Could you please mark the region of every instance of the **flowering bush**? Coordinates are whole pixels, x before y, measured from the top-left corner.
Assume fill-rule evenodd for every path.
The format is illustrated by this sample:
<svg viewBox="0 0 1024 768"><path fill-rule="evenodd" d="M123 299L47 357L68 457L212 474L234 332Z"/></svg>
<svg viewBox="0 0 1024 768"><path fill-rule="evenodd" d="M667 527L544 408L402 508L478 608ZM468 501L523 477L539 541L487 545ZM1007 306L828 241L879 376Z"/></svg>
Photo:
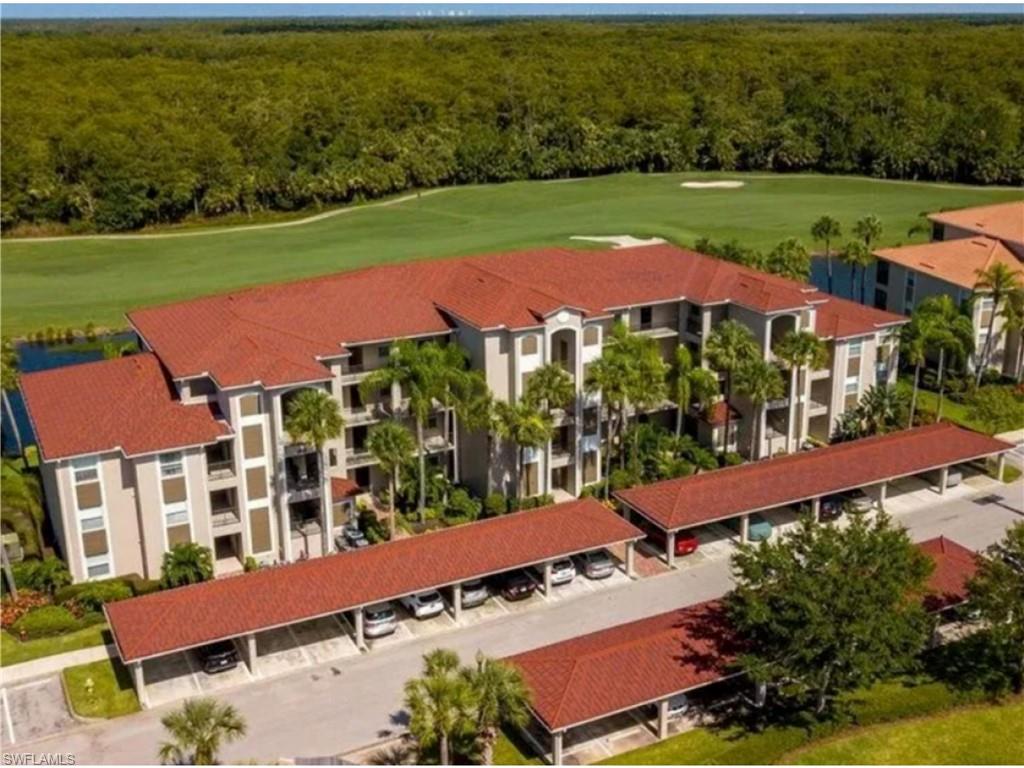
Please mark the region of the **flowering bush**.
<svg viewBox="0 0 1024 768"><path fill-rule="evenodd" d="M4 596L0 610L0 626L5 629L10 629L19 618L29 611L50 604L50 597L43 593L26 589L19 590L17 600L8 595Z"/></svg>

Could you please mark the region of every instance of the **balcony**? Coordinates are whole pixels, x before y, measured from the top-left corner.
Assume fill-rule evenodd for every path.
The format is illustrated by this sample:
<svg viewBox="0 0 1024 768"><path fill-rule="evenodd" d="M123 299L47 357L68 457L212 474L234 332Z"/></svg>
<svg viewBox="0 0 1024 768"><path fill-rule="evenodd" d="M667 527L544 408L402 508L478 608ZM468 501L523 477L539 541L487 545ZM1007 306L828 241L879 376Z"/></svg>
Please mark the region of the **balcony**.
<svg viewBox="0 0 1024 768"><path fill-rule="evenodd" d="M354 446L346 448L345 454L347 467L352 468L376 463L376 460L372 454L366 446Z"/></svg>
<svg viewBox="0 0 1024 768"><path fill-rule="evenodd" d="M453 449L452 443L443 435L439 434L427 435L423 443L427 453L436 453Z"/></svg>
<svg viewBox="0 0 1024 768"><path fill-rule="evenodd" d="M377 422L389 415L389 404L384 402L378 402L354 408L348 408L343 410L343 417L346 424L350 426L354 426L362 424L368 424Z"/></svg>
<svg viewBox="0 0 1024 768"><path fill-rule="evenodd" d="M342 385L357 384L363 380L370 373L372 369L364 365L344 365L341 372L340 381Z"/></svg>
<svg viewBox="0 0 1024 768"><path fill-rule="evenodd" d="M221 529L229 526L240 525L241 521L239 510L233 507L220 507L211 510L211 522L212 526L215 530L215 535L222 533Z"/></svg>
<svg viewBox="0 0 1024 768"><path fill-rule="evenodd" d="M701 320L698 318L689 317L685 327L685 333L699 340L703 335L703 328Z"/></svg>
<svg viewBox="0 0 1024 768"><path fill-rule="evenodd" d="M636 335L654 339L659 339L670 338L678 336L678 332L676 328L667 325L653 326L647 327L639 327L632 332Z"/></svg>
<svg viewBox="0 0 1024 768"><path fill-rule="evenodd" d="M317 457L313 452L297 456L287 457L285 463L286 488L290 501L300 501L319 497L321 490L321 480Z"/></svg>
<svg viewBox="0 0 1024 768"><path fill-rule="evenodd" d="M551 464L552 468L557 468L566 466L572 463L574 458L572 450L568 446L562 445L552 445L551 452Z"/></svg>

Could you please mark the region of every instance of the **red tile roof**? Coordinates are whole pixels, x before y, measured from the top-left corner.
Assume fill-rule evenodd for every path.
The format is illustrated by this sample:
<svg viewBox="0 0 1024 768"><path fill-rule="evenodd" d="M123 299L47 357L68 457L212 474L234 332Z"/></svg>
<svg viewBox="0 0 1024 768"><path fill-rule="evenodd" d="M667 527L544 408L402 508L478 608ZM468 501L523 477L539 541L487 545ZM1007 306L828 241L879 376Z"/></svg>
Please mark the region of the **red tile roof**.
<svg viewBox="0 0 1024 768"><path fill-rule="evenodd" d="M929 214L928 218L933 221L951 225L969 231L1003 240L1024 243L1024 200L1001 204L997 204Z"/></svg>
<svg viewBox="0 0 1024 768"><path fill-rule="evenodd" d="M947 423L941 423L829 446L782 457L659 482L616 492L616 497L667 530L684 528L883 481L1010 450L1014 445Z"/></svg>
<svg viewBox="0 0 1024 768"><path fill-rule="evenodd" d="M355 496L363 493L363 489L354 481L347 478L337 477L331 477L331 496L334 501Z"/></svg>
<svg viewBox="0 0 1024 768"><path fill-rule="evenodd" d="M880 259L904 266L923 274L931 275L952 284L972 290L978 281L978 272L987 269L994 263L1002 263L1011 270L1023 274L1024 265L1001 241L988 237L979 236L967 238L941 241L895 248L883 249L875 252ZM1019 277L1020 281L1024 283L1024 277Z"/></svg>
<svg viewBox="0 0 1024 768"><path fill-rule="evenodd" d="M968 595L967 584L977 571L978 565L977 555L972 551L952 540L942 536L919 543L918 547L934 561L935 568L928 582L928 594L924 601L926 609L932 613L966 602Z"/></svg>
<svg viewBox="0 0 1024 768"><path fill-rule="evenodd" d="M820 293L810 286L666 244L619 250L577 250L557 248L454 259L430 260L380 266L296 282L266 286L129 313L131 322L177 379L209 373L223 387L261 382L267 387L326 378L329 372L319 360L346 354L346 345L449 332L453 317L478 328L535 326L560 307L577 308L589 316L603 315L613 308L685 298L704 304L732 302L763 312L803 308L813 302L829 319L822 321L828 336L865 334L904 318Z"/></svg>
<svg viewBox="0 0 1024 768"><path fill-rule="evenodd" d="M708 413L701 412L698 418L712 426L725 425L726 415L727 411L731 420L739 419L741 415L739 411L731 405L727 406L725 399L715 402Z"/></svg>
<svg viewBox="0 0 1024 768"><path fill-rule="evenodd" d="M24 374L21 378L21 387L43 459L51 460L120 449L130 456L213 442L231 432L226 423L217 419L208 405L185 405L180 402L155 355L144 353L116 359L75 365L46 371Z"/></svg>
<svg viewBox="0 0 1024 768"><path fill-rule="evenodd" d="M563 556L642 538L643 533L594 499L584 499L513 514L364 548L108 604L105 610L122 659L127 662L300 621Z"/></svg>
<svg viewBox="0 0 1024 768"><path fill-rule="evenodd" d="M722 607L718 602L705 602L543 647L506 659L521 670L532 693L532 710L549 731L558 731L664 698L729 676L738 648Z"/></svg>

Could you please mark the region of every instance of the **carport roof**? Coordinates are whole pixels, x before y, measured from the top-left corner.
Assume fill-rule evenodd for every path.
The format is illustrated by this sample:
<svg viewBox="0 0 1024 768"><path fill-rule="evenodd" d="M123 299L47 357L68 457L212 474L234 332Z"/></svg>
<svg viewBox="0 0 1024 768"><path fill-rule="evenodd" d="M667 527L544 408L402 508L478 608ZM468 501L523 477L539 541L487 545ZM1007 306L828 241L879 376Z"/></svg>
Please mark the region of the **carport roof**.
<svg viewBox="0 0 1024 768"><path fill-rule="evenodd" d="M977 571L978 565L977 555L972 551L947 537L942 536L921 542L917 546L936 564L927 584L928 593L924 600L925 608L930 612L937 612L965 602L968 597L968 583Z"/></svg>
<svg viewBox="0 0 1024 768"><path fill-rule="evenodd" d="M1014 445L947 423L939 423L838 444L782 457L655 483L615 492L617 498L666 530L675 530L855 488L1008 451Z"/></svg>
<svg viewBox="0 0 1024 768"><path fill-rule="evenodd" d="M737 655L738 646L721 604L713 601L690 606L532 650L506 659L520 669L533 695L531 707L535 715L550 732L559 731L671 696L730 676L730 668Z"/></svg>
<svg viewBox="0 0 1024 768"><path fill-rule="evenodd" d="M131 662L339 612L417 592L581 552L641 538L643 533L594 499L581 499L429 533L352 551L179 588L107 604L105 609L122 661Z"/></svg>

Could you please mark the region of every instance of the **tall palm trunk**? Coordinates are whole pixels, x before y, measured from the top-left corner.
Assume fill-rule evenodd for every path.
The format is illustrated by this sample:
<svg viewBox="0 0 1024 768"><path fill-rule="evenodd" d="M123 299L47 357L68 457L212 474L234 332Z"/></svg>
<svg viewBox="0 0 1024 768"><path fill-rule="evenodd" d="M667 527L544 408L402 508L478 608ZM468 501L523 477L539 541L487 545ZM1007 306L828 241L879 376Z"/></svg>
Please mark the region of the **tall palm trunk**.
<svg viewBox="0 0 1024 768"><path fill-rule="evenodd" d="M416 426L418 450L419 482L418 505L418 515L421 524L425 523L426 479L425 444L423 419L418 415L416 418Z"/></svg>
<svg viewBox="0 0 1024 768"><path fill-rule="evenodd" d="M994 341L993 335L994 323L998 309L998 302L994 300L987 331L986 341L983 347L982 357L979 361L978 370L976 374L976 385L980 385L985 370L986 370Z"/></svg>
<svg viewBox="0 0 1024 768"><path fill-rule="evenodd" d="M913 385L909 411L908 429L913 426L919 385L919 379L921 367L920 363L915 364Z"/></svg>
<svg viewBox="0 0 1024 768"><path fill-rule="evenodd" d="M525 469L525 455L526 447L519 445L517 451L516 483L515 494L515 498L520 499L523 495L523 484Z"/></svg>
<svg viewBox="0 0 1024 768"><path fill-rule="evenodd" d="M792 452L795 450L793 442L799 444L799 433L802 422L799 411L800 405L800 398L802 394L802 389L800 385L800 366L795 366L793 372L791 380L790 399L789 427L788 432L794 436L791 442L787 433L787 443L786 448L787 452Z"/></svg>
<svg viewBox="0 0 1024 768"><path fill-rule="evenodd" d="M2 395L2 403L8 414L15 439L19 455L24 456L24 451L23 442L17 422L7 390L3 388L0 392Z"/></svg>
<svg viewBox="0 0 1024 768"><path fill-rule="evenodd" d="M827 268L827 289L829 294L832 295L834 286L833 275L833 265L829 243L826 241L825 253Z"/></svg>
<svg viewBox="0 0 1024 768"><path fill-rule="evenodd" d="M758 460L760 452L760 445L759 436L761 420L760 406L753 402L755 419L751 431L750 456L751 461Z"/></svg>
<svg viewBox="0 0 1024 768"><path fill-rule="evenodd" d="M7 583L9 594L16 601L18 597L17 588L7 553L6 548L0 545L0 559L2 559L2 567L4 576Z"/></svg>
<svg viewBox="0 0 1024 768"><path fill-rule="evenodd" d="M441 734L439 741L440 760L439 761L441 765L446 766L451 765L449 745L449 738L447 734Z"/></svg>
<svg viewBox="0 0 1024 768"><path fill-rule="evenodd" d="M684 416L684 409L682 404L679 404L677 408L675 434L677 438L681 436Z"/></svg>
<svg viewBox="0 0 1024 768"><path fill-rule="evenodd" d="M861 274L860 287L860 302L863 306L866 302L866 266L862 266L860 270Z"/></svg>
<svg viewBox="0 0 1024 768"><path fill-rule="evenodd" d="M941 422L942 417L944 390L944 365L945 349L940 347L939 363L938 366L938 375L939 395L937 408L936 423Z"/></svg>
<svg viewBox="0 0 1024 768"><path fill-rule="evenodd" d="M726 371L725 384L725 416L723 446L723 453L729 453L729 438L731 418L731 409L730 405L731 399L731 373Z"/></svg>
<svg viewBox="0 0 1024 768"><path fill-rule="evenodd" d="M611 472L612 456L612 442L614 413L610 403L608 404L608 414L606 440L605 472L603 477L604 483L604 497L606 501L610 498L610 484L609 480Z"/></svg>
<svg viewBox="0 0 1024 768"><path fill-rule="evenodd" d="M481 761L483 765L492 765L494 761L494 754L495 746L498 736L496 728L489 726L481 729L481 741L482 745L481 754Z"/></svg>
<svg viewBox="0 0 1024 768"><path fill-rule="evenodd" d="M396 515L397 513L395 501L395 497L397 490L397 466L391 474L389 478L389 505L390 509L389 528L389 540L394 540L396 533Z"/></svg>

